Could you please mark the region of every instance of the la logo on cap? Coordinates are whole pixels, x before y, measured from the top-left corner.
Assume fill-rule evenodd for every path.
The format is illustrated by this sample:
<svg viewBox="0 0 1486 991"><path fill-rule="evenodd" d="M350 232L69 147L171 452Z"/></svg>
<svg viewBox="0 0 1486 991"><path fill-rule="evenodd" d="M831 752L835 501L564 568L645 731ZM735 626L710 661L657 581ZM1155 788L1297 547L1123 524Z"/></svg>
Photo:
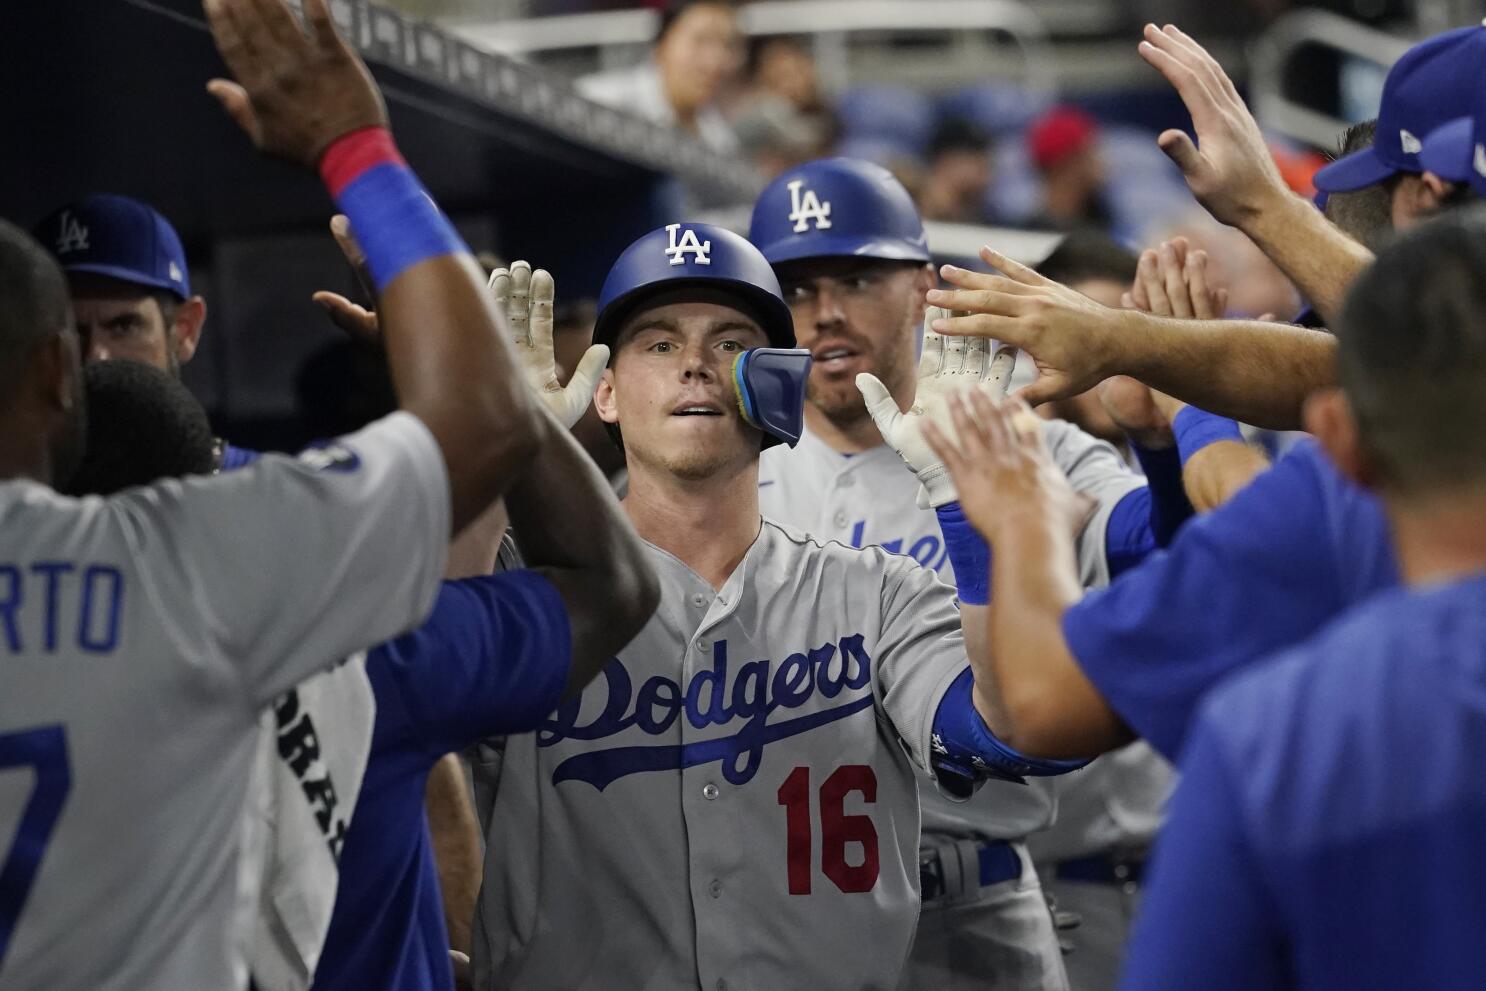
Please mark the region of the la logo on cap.
<svg viewBox="0 0 1486 991"><path fill-rule="evenodd" d="M60 230L56 248L57 254L66 254L74 251L85 250L89 249L89 228L73 217L70 211L63 211L60 220Z"/></svg>
<svg viewBox="0 0 1486 991"><path fill-rule="evenodd" d="M830 219L831 205L829 201L823 203L813 190L803 189L806 180L798 179L787 184L790 191L792 208L788 218L794 225L793 230L797 233L805 233L808 229L809 224L813 221L817 230L828 229L832 226Z"/></svg>
<svg viewBox="0 0 1486 991"><path fill-rule="evenodd" d="M671 224L666 227L669 245L665 251L671 266L679 266L685 263L685 256L689 254L693 256L693 262L698 265L710 265L711 240L699 241L695 232L689 228L684 231L678 241L677 232L682 229L680 224Z"/></svg>

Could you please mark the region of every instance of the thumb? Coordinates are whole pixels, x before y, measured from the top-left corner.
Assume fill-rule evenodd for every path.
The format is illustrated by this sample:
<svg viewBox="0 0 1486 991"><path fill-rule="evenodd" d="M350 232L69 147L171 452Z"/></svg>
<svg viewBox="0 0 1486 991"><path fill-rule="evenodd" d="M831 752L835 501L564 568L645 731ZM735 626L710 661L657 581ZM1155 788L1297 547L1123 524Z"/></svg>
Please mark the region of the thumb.
<svg viewBox="0 0 1486 991"><path fill-rule="evenodd" d="M860 373L854 382L864 398L866 408L884 439L890 440L897 421L903 416L888 390L876 376L869 373Z"/></svg>
<svg viewBox="0 0 1486 991"><path fill-rule="evenodd" d="M1012 394L1012 398L1022 400L1030 407L1034 407L1055 399L1060 398L1061 389L1059 383L1050 376L1042 376Z"/></svg>
<svg viewBox="0 0 1486 991"><path fill-rule="evenodd" d="M600 344L592 346L584 353L570 379L565 391L575 392L591 398L610 357L609 346Z"/></svg>
<svg viewBox="0 0 1486 991"><path fill-rule="evenodd" d="M1180 169L1189 179L1202 166L1200 154L1190 137L1183 131L1176 129L1164 131L1157 139L1158 146Z"/></svg>
<svg viewBox="0 0 1486 991"><path fill-rule="evenodd" d="M229 80L218 78L208 81L207 91L220 103L224 110L255 144L259 141L259 129L257 119L246 91L241 85Z"/></svg>

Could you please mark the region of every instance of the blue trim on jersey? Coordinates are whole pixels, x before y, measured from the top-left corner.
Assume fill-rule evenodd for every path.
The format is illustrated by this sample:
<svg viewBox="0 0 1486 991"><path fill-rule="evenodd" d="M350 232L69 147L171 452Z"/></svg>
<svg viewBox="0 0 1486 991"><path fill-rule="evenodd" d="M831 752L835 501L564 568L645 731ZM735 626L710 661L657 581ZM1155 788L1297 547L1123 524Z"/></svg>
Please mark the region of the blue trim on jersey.
<svg viewBox="0 0 1486 991"><path fill-rule="evenodd" d="M1080 769L1088 764L1090 760L1057 760L1028 757L1005 745L989 730L973 702L973 672L968 668L957 677L940 701L933 723L933 762L937 774L943 772L958 778L984 779L990 777L1022 783L1027 776L1056 776Z"/></svg>
<svg viewBox="0 0 1486 991"><path fill-rule="evenodd" d="M314 988L350 991L442 991L452 986L447 930L424 806L427 775L443 754L463 749L484 737L530 730L559 704L570 669L571 635L565 606L555 587L538 573L519 571L443 583L431 617L419 629L369 651L366 668L377 704L371 755L340 860L340 885Z"/></svg>
<svg viewBox="0 0 1486 991"><path fill-rule="evenodd" d="M232 471L248 466L261 458L261 452L237 447L224 441L222 447L221 462L218 470L225 471Z"/></svg>

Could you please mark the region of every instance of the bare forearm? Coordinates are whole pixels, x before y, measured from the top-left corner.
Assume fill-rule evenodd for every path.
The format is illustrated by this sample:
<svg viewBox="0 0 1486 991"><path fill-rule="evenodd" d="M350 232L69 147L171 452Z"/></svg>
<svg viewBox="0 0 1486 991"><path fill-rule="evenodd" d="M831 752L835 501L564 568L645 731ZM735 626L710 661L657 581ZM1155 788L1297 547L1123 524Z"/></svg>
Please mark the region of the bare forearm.
<svg viewBox="0 0 1486 991"><path fill-rule="evenodd" d="M1052 522L1013 529L996 544L988 627L995 686L1004 722L991 727L1004 742L1028 756L1063 759L1087 757L1107 751L1129 740L1129 735L1079 668L1063 637L1062 620L1065 611L1081 597L1071 537L1062 524Z"/></svg>
<svg viewBox="0 0 1486 991"><path fill-rule="evenodd" d="M1190 458L1183 470L1183 483L1189 499L1198 513L1205 513L1222 505L1271 465L1265 453L1242 441L1225 440L1207 445Z"/></svg>
<svg viewBox="0 0 1486 991"><path fill-rule="evenodd" d="M426 793L426 806L448 930L450 948L468 954L471 948L471 928L482 875L482 851L474 811L467 789L462 765L456 755L449 754L435 764L429 776Z"/></svg>
<svg viewBox="0 0 1486 991"><path fill-rule="evenodd" d="M1348 287L1373 260L1371 251L1339 230L1308 202L1286 191L1242 223L1242 229L1291 280L1331 327L1336 325Z"/></svg>
<svg viewBox="0 0 1486 991"><path fill-rule="evenodd" d="M500 332L497 315L473 259L463 254L433 257L408 268L390 282L379 301L379 311L391 373L401 408L421 418L442 450L449 474L455 534L502 494L537 451L538 405L525 383L512 350Z"/></svg>
<svg viewBox="0 0 1486 991"><path fill-rule="evenodd" d="M526 563L555 581L569 606L573 651L569 690L580 690L606 662L637 634L654 610L658 599L658 582L646 558L644 545L623 513L606 480L576 442L549 413L542 411L541 448L527 471L506 494L506 506Z"/></svg>
<svg viewBox="0 0 1486 991"><path fill-rule="evenodd" d="M1114 371L1135 377L1151 387L1199 408L1261 427L1282 430L1300 428L1302 404L1311 393L1334 384L1336 341L1329 333L1295 326L1258 321L1194 321L1152 316L1132 311L1121 311Z"/></svg>

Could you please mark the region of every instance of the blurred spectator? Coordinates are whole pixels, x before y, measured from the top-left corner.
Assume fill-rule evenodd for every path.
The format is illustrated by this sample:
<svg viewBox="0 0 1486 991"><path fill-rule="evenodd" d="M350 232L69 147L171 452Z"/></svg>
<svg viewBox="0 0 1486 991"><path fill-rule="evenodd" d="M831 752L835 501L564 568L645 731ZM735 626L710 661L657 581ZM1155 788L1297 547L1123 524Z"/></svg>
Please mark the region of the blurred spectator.
<svg viewBox="0 0 1486 991"><path fill-rule="evenodd" d="M920 215L929 220L978 224L989 222L985 207L986 195L993 175L991 141L987 133L969 120L950 117L940 122L930 140L927 156L927 164L918 194Z"/></svg>
<svg viewBox="0 0 1486 991"><path fill-rule="evenodd" d="M784 36L757 39L749 50L747 87L733 115L733 127L745 155L768 177L826 154L833 143L838 127L834 114L821 97L813 56L799 41Z"/></svg>
<svg viewBox="0 0 1486 991"><path fill-rule="evenodd" d="M1037 271L1049 279L1059 282L1106 306L1119 308L1122 294L1129 291L1136 275L1138 260L1137 255L1107 235L1094 231L1080 231L1068 235L1037 267ZM1095 388L1075 396L1045 404L1038 409L1039 414L1073 423L1085 431L1124 450L1127 438L1106 411Z"/></svg>
<svg viewBox="0 0 1486 991"><path fill-rule="evenodd" d="M742 46L734 5L726 0L675 0L664 9L650 59L635 67L587 76L577 81L578 90L593 100L693 134L713 150L724 153L735 152L739 146L735 133L716 107L720 91L740 67Z"/></svg>
<svg viewBox="0 0 1486 991"><path fill-rule="evenodd" d="M1105 173L1098 146L1099 128L1094 118L1082 110L1067 105L1050 109L1031 124L1027 134L1028 153L1044 184L1042 212L1031 220L1031 226L1057 230L1088 228L1107 229L1112 218L1104 195Z"/></svg>

